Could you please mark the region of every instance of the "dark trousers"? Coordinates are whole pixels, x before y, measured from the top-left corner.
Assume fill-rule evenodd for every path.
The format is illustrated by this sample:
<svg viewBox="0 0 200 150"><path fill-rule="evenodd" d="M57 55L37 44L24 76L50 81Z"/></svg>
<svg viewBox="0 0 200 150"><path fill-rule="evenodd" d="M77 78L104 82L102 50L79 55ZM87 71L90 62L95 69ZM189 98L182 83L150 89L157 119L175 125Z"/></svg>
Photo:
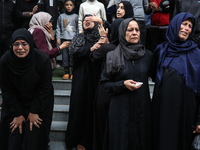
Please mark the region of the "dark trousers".
<svg viewBox="0 0 200 150"><path fill-rule="evenodd" d="M69 67L70 69L70 64L69 51L68 47L62 50L62 63L64 68L65 74L69 74L70 72ZM71 40L67 40L61 39L61 43L66 42L64 41L69 41Z"/></svg>
<svg viewBox="0 0 200 150"><path fill-rule="evenodd" d="M23 130L21 135L19 132L19 128L15 129L15 131L10 133L8 141L8 150L39 150L40 140L39 141L41 134L41 128L38 128L33 125L33 129L34 130L30 131L29 122L27 122L23 124Z"/></svg>
<svg viewBox="0 0 200 150"><path fill-rule="evenodd" d="M0 43L0 57L8 50L9 50L11 42L11 40L9 39L4 39L2 40L1 38Z"/></svg>
<svg viewBox="0 0 200 150"><path fill-rule="evenodd" d="M152 52L156 49L157 45L161 44L162 43L167 40L166 37L166 30L168 29L160 29L154 28L150 28L150 43L149 50L153 51Z"/></svg>

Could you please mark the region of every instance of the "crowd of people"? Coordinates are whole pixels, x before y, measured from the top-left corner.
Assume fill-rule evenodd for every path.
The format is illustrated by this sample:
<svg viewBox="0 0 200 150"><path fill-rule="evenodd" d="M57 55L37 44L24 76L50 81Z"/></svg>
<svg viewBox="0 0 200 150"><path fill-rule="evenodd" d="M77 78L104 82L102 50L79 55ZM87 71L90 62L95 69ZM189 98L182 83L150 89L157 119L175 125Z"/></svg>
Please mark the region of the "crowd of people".
<svg viewBox="0 0 200 150"><path fill-rule="evenodd" d="M65 143L67 150L187 150L191 150L192 141L200 131L200 82L200 48L200 5L199 1L177 0L159 0L117 1L110 0L108 9L105 9L104 4L95 0L87 0L80 5L79 14L75 14L76 3L72 0L65 0L63 10L59 10L57 1L38 0L0 0L0 16L1 20L0 25L0 84L3 100L0 121L0 150L47 150L54 103L54 90L52 84L52 71L56 66L56 57L61 54L64 71L63 79L72 79L72 86L70 100L69 118L66 132ZM152 98L150 95L148 82L150 78L155 84ZM145 14L150 16L150 28L146 28L145 21ZM107 14L115 14L110 16L107 22ZM191 4L185 6L186 1Z"/></svg>

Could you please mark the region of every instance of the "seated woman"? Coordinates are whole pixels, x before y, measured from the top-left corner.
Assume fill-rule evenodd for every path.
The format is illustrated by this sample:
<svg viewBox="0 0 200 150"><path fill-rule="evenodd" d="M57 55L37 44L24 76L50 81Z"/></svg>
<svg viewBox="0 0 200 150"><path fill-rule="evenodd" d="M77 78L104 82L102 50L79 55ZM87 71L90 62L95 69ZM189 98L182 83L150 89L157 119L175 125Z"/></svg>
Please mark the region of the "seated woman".
<svg viewBox="0 0 200 150"><path fill-rule="evenodd" d="M108 138L109 144L107 149L112 150L151 150L151 103L149 91L148 79L149 75L153 77L153 71L151 68L153 65L153 55L149 50L145 50L144 46L139 44L140 34L140 30L137 22L133 18L128 18L121 22L119 29L119 44L115 50L108 52L105 67L101 77L101 81L102 87L105 91L111 95L111 99L109 111L108 126L109 136Z"/></svg>
<svg viewBox="0 0 200 150"><path fill-rule="evenodd" d="M70 42L68 41L64 42L59 46L57 48L57 46L54 33L53 31L52 22L52 16L49 14L45 12L41 12L34 14L31 19L29 24L30 28L28 29L31 33L33 36L33 38L37 47L44 52L48 54L51 59L52 63L52 68L55 68L56 66L56 62L55 57L59 55L63 49L69 46Z"/></svg>
<svg viewBox="0 0 200 150"><path fill-rule="evenodd" d="M155 53L157 60L158 64L157 69L157 73L153 98L152 107L153 105L153 141L153 150L190 150L193 138L195 134L191 133L194 132L200 133L200 111L199 104L200 88L199 84L200 78L200 66L199 68L200 60L200 50L195 42L194 43L191 39L195 31L195 20L194 16L189 13L184 12L177 15L172 19L167 30L166 35L167 41L157 46Z"/></svg>
<svg viewBox="0 0 200 150"><path fill-rule="evenodd" d="M1 116L0 137L0 149L3 150L47 150L48 145L49 135L52 118L54 98L53 92L52 79L52 74L51 63L49 57L45 53L34 47L34 43L31 33L24 29L18 29L13 33L12 38L12 48L1 58L0 65L0 80L2 92L2 97L3 99Z"/></svg>

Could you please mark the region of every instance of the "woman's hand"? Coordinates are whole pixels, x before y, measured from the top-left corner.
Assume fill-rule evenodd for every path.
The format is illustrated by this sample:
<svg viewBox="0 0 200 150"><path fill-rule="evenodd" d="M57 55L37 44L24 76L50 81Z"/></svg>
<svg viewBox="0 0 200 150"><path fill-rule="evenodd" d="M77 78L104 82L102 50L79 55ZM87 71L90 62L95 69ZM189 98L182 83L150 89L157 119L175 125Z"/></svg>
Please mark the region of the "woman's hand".
<svg viewBox="0 0 200 150"><path fill-rule="evenodd" d="M87 20L98 23L99 24L103 24L103 22L101 18L94 13L93 12L93 16L90 16L86 17L86 21Z"/></svg>
<svg viewBox="0 0 200 150"><path fill-rule="evenodd" d="M19 131L21 135L22 133L22 124L25 120L24 116L22 115L18 117L15 117L11 123L10 124L10 128L12 129L11 132L12 132L18 127L19 127Z"/></svg>
<svg viewBox="0 0 200 150"><path fill-rule="evenodd" d="M69 47L70 43L70 41L66 41L62 43L59 47L61 50L67 47Z"/></svg>
<svg viewBox="0 0 200 150"><path fill-rule="evenodd" d="M42 124L42 120L43 119L39 118L38 114L29 113L27 120L31 121L30 122L30 131L32 131L33 124L38 128L40 128L39 124L40 126Z"/></svg>
<svg viewBox="0 0 200 150"><path fill-rule="evenodd" d="M101 46L102 45L105 43L109 43L108 38L106 37L101 37L98 42L93 45L90 49L90 51L94 51L95 49L99 49Z"/></svg>
<svg viewBox="0 0 200 150"><path fill-rule="evenodd" d="M100 45L104 44L105 43L109 43L109 41L107 37L104 36L100 38L98 42Z"/></svg>
<svg viewBox="0 0 200 150"><path fill-rule="evenodd" d="M150 8L154 10L154 9L158 8L158 5L154 2L150 2L149 4Z"/></svg>
<svg viewBox="0 0 200 150"><path fill-rule="evenodd" d="M29 13L31 17L33 15L37 12L38 8L38 5L36 5L35 7L34 5L32 12Z"/></svg>
<svg viewBox="0 0 200 150"><path fill-rule="evenodd" d="M98 42L97 43L93 45L90 49L90 51L93 51L100 48L101 46Z"/></svg>
<svg viewBox="0 0 200 150"><path fill-rule="evenodd" d="M59 39L57 39L57 44L60 45L61 44L61 40Z"/></svg>
<svg viewBox="0 0 200 150"><path fill-rule="evenodd" d="M107 30L104 29L103 24L100 24L98 29L99 31L99 35L102 36L107 37L108 33L108 28L105 29Z"/></svg>
<svg viewBox="0 0 200 150"><path fill-rule="evenodd" d="M195 132L194 130L193 133L200 133L200 125L197 125L196 128Z"/></svg>
<svg viewBox="0 0 200 150"><path fill-rule="evenodd" d="M124 84L128 90L129 89L131 91L133 91L140 88L142 86L140 85L136 85L137 82L132 80L126 80L125 79Z"/></svg>
<svg viewBox="0 0 200 150"><path fill-rule="evenodd" d="M35 14L36 13L38 9L38 5L35 5L33 8L32 13Z"/></svg>
<svg viewBox="0 0 200 150"><path fill-rule="evenodd" d="M55 39L53 30L53 26L52 23L49 22L45 24L44 28L51 34L52 38L53 41Z"/></svg>

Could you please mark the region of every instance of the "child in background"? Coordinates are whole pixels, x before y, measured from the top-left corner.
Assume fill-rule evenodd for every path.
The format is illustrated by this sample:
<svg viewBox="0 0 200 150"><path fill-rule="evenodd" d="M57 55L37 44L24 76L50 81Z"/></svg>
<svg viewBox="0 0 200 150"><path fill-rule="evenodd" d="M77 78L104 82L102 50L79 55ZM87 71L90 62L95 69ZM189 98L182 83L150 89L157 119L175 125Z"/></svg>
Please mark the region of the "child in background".
<svg viewBox="0 0 200 150"><path fill-rule="evenodd" d="M57 44L59 44L59 45L64 42L67 41L70 43L70 42L78 31L78 15L74 13L74 4L72 0L65 0L64 9L65 7L65 13L63 13L58 17L57 24L56 32ZM70 76L70 69L69 56L69 52L68 48L70 48L68 47L64 49L63 48L62 55L62 60L65 73L63 77L64 80L71 79L72 79L73 75Z"/></svg>

